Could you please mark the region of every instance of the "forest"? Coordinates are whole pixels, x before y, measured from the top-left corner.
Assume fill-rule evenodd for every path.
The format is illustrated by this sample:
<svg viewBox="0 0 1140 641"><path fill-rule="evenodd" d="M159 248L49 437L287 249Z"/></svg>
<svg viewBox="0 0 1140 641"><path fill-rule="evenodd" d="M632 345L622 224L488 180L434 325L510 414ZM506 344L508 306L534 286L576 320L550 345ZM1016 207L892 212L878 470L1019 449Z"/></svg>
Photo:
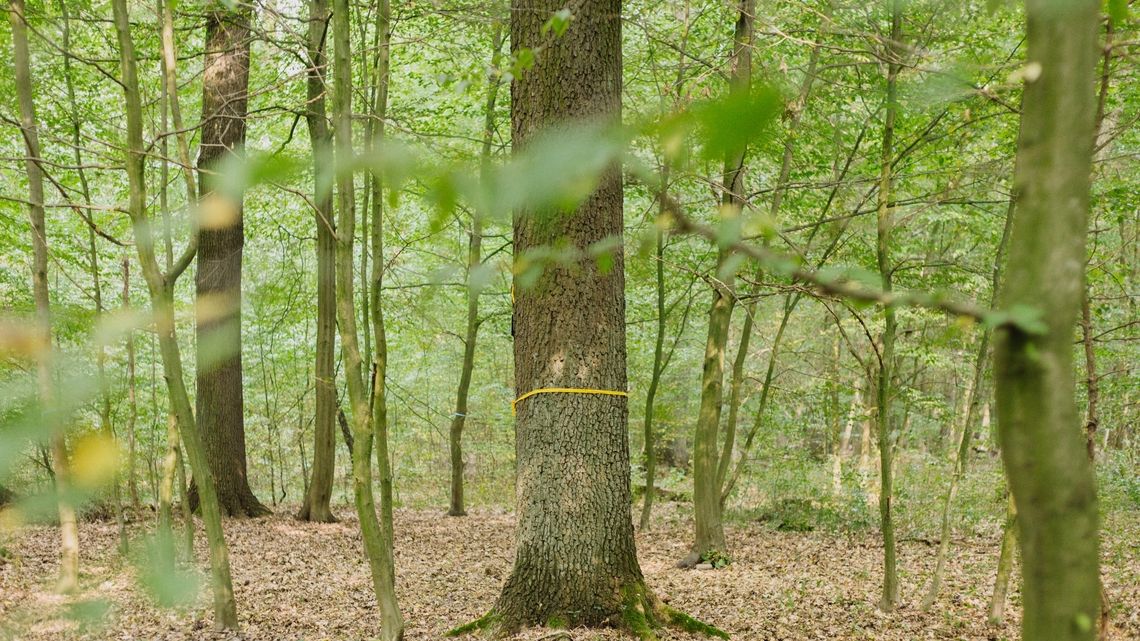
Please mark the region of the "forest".
<svg viewBox="0 0 1140 641"><path fill-rule="evenodd" d="M1140 638L1140 187L1140 10L1127 0L333 0L10 0L0 32L0 616L0 640L400 640L506 638L522 641L912 639L1115 641Z"/></svg>

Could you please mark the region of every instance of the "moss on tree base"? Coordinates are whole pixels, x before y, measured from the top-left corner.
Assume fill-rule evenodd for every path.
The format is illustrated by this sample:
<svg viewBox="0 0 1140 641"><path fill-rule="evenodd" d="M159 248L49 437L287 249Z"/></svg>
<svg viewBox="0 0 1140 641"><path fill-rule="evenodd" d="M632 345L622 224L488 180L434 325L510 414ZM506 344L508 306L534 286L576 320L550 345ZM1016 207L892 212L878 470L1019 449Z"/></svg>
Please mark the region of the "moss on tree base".
<svg viewBox="0 0 1140 641"><path fill-rule="evenodd" d="M622 623L624 628L641 641L657 641L655 630L665 627L674 627L685 631L728 640L730 635L723 630L699 620L677 609L662 603L647 590L642 583L625 587L622 592Z"/></svg>
<svg viewBox="0 0 1140 641"><path fill-rule="evenodd" d="M485 631L495 626L499 621L501 617L494 609L475 620L452 629L444 634L448 637L454 637L480 631Z"/></svg>
<svg viewBox="0 0 1140 641"><path fill-rule="evenodd" d="M673 627L684 631L727 640L731 637L724 630L703 622L677 609L662 603L648 591L644 584L638 583L625 586L620 591L620 610L611 621L614 626L623 629L640 641L657 641L656 630L666 627ZM482 631L493 637L501 637L516 631L519 627L504 621L501 613L493 609L481 617L445 632L446 637L455 637ZM567 616L553 615L546 620L546 627L557 629L570 627L570 620Z"/></svg>

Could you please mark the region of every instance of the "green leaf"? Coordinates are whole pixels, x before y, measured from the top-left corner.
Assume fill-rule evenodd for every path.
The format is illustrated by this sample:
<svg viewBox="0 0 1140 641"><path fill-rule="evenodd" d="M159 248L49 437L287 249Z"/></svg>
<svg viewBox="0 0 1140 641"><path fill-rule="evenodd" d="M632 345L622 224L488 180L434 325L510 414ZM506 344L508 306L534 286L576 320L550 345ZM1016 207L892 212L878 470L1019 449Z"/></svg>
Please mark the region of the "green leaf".
<svg viewBox="0 0 1140 641"><path fill-rule="evenodd" d="M1092 622L1090 617L1084 613L1076 614L1075 621L1074 621L1078 629L1083 632L1089 632L1092 628Z"/></svg>
<svg viewBox="0 0 1140 641"><path fill-rule="evenodd" d="M523 48L518 50L512 59L512 63L510 69L510 73L515 77L520 77L524 71L531 69L534 65L536 60L535 55L533 50L529 48Z"/></svg>
<svg viewBox="0 0 1140 641"><path fill-rule="evenodd" d="M1125 23L1129 17L1129 0L1106 0L1106 5L1105 12L1114 23L1119 24Z"/></svg>
<svg viewBox="0 0 1140 641"><path fill-rule="evenodd" d="M734 253L727 256L721 263L717 271L717 275L719 279L726 281L731 278L733 278L747 259L744 254Z"/></svg>
<svg viewBox="0 0 1140 641"><path fill-rule="evenodd" d="M1037 335L1045 335L1048 331L1048 325L1044 322L1042 313L1040 309L1027 305L1021 304L1017 304L1010 307L1008 311L1008 321L1022 331L1028 334Z"/></svg>
<svg viewBox="0 0 1140 641"><path fill-rule="evenodd" d="M749 144L759 141L770 129L782 107L782 99L778 92L770 87L761 86L748 93L737 93L720 100L707 102L694 107L692 111L703 138L703 151L706 158L721 159L725 154L742 151Z"/></svg>
<svg viewBox="0 0 1140 641"><path fill-rule="evenodd" d="M499 271L499 267L496 263L482 262L470 269L468 275L468 286L476 296L480 293L488 286L495 275Z"/></svg>
<svg viewBox="0 0 1140 641"><path fill-rule="evenodd" d="M565 34L569 26L573 16L569 8L563 8L553 14L541 28L541 34L545 36L549 33L553 32L556 37L560 37Z"/></svg>

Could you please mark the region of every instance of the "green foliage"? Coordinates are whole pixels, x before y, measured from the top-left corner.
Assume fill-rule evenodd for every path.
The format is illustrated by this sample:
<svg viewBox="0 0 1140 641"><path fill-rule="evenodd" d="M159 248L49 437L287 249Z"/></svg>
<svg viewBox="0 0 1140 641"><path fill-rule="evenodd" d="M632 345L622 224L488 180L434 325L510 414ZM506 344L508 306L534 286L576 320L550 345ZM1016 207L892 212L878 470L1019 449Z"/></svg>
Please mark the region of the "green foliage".
<svg viewBox="0 0 1140 641"><path fill-rule="evenodd" d="M731 558L726 552L718 550L709 550L701 554L699 562L712 565L713 568L718 569L725 567L731 563Z"/></svg>
<svg viewBox="0 0 1140 641"><path fill-rule="evenodd" d="M769 509L763 512L758 516L758 520L765 522L775 529L782 531L807 532L816 529L818 521L825 520L835 522L835 511L824 506L814 504L812 501L804 499L783 499Z"/></svg>
<svg viewBox="0 0 1140 641"><path fill-rule="evenodd" d="M110 605L107 601L100 599L78 600L66 605L65 616L77 623L81 632L89 633L97 631L105 625L106 620Z"/></svg>
<svg viewBox="0 0 1140 641"><path fill-rule="evenodd" d="M568 8L563 8L553 13L548 21L541 27L541 32L544 36L551 33L556 37L561 37L568 29L574 16Z"/></svg>
<svg viewBox="0 0 1140 641"><path fill-rule="evenodd" d="M1122 456L1101 457L1097 467L1099 480L1098 487L1098 495L1105 510L1122 510L1131 511L1140 510L1140 475L1136 471L1136 462Z"/></svg>
<svg viewBox="0 0 1140 641"><path fill-rule="evenodd" d="M193 567L187 568L179 565L175 557L174 541L158 532L131 546L131 550L138 550L132 559L139 577L140 584L148 595L162 608L184 608L192 606L197 600L203 581L201 574Z"/></svg>

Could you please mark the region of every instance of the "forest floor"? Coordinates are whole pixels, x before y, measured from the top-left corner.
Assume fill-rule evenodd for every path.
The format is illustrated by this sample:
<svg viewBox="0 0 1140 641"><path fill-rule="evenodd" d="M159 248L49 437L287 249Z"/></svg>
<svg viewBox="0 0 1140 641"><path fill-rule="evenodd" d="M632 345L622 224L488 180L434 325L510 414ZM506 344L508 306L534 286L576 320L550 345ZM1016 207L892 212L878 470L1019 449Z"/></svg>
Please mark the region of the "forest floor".
<svg viewBox="0 0 1140 641"><path fill-rule="evenodd" d="M115 523L82 524L82 593L66 598L51 593L57 570L57 531L45 526L26 527L4 542L9 554L0 564L0 638L33 641L85 639L314 641L368 639L378 634L377 610L351 510L341 509L341 523L322 525L295 522L284 507L274 516L257 520L231 520L226 523L241 624L240 637L212 632L208 594L204 590L196 605L179 610L160 609L135 579L138 567L117 556ZM685 554L691 522L672 505L657 511L655 529L638 535L638 552L649 586L670 604L724 629L740 640L890 639L1018 639L1019 595L1013 590L1006 624L997 627L985 623L997 554L998 535L955 539L940 600L928 614L917 608L937 549L927 541L903 541L900 545L902 607L887 615L876 608L880 583L880 545L875 533L780 532L762 523L731 524L728 534L734 562L720 570L679 570L673 564ZM449 518L438 512L399 510L396 515L399 600L407 622L407 641L439 639L446 630L479 617L491 606L512 563L513 515L500 511L475 511L466 518ZM1106 528L1104 579L1113 607L1113 641L1140 638L1140 513L1110 515ZM570 630L573 641L619 639L618 631ZM698 637L666 630L661 641L689 641ZM551 631L529 630L516 639L535 640ZM90 623L77 613L96 612L102 624ZM131 532L141 535L150 524L136 523ZM207 558L201 535L196 555Z"/></svg>

